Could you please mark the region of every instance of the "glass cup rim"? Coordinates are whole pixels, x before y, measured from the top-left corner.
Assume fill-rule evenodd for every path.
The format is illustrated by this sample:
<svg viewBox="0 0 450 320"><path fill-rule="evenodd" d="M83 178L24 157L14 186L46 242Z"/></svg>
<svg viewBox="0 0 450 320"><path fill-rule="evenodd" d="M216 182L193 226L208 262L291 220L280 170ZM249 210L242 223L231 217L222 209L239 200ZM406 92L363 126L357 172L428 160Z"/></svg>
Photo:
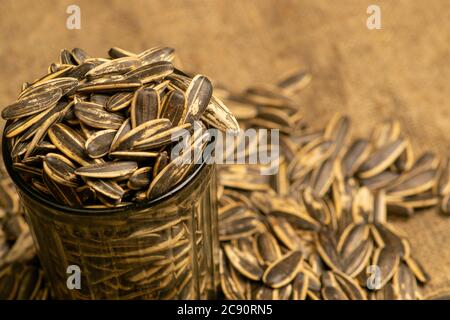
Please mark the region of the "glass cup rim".
<svg viewBox="0 0 450 320"><path fill-rule="evenodd" d="M11 156L9 150L8 140L5 136L6 131L9 120L5 125L2 138L2 148L3 162L8 173L15 185L28 196L34 200L45 204L45 206L61 211L68 215L85 216L103 216L117 214L122 214L126 212L143 210L152 208L161 203L170 200L185 188L189 186L195 179L203 169L210 165L208 161L212 154L208 154L206 158L202 157L203 160L201 164L195 164L195 170L187 179L165 194L154 199L144 201L127 206L97 209L87 208L74 208L51 201L47 199L38 193L32 188L28 188L25 182L19 174L13 169ZM210 141L208 145L216 143L214 141Z"/></svg>

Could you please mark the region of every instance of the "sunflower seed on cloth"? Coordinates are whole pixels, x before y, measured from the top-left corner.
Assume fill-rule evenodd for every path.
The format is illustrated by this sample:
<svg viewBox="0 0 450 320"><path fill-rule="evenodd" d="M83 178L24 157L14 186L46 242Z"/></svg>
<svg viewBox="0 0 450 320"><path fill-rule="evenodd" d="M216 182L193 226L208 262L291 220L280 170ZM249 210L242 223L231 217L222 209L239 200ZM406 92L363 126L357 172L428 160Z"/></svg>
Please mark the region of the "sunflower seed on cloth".
<svg viewBox="0 0 450 320"><path fill-rule="evenodd" d="M25 85L17 100L2 110L2 117L8 121L6 132L14 167L36 192L54 195L55 201L60 201L66 205L91 207L100 206L122 206L139 200L151 199L163 195L182 182L193 172L194 164L186 165L180 162L186 160L189 152L178 158L170 153L180 139L194 132L194 123L200 122L203 130L214 127L223 130L239 130L237 121L227 107L214 95L212 82L204 75L187 76L172 65L175 53L171 47L155 47L137 54L115 47L108 50L109 58L93 57L80 48L60 51L59 60L49 66L48 73L36 80ZM200 153L206 148L207 136L205 142L191 141L192 146L185 146L187 150L199 149ZM87 196L86 190L93 192L94 196ZM44 142L52 148L41 147Z"/></svg>
<svg viewBox="0 0 450 320"><path fill-rule="evenodd" d="M231 106L238 100L240 109L248 105L253 113L252 117L243 117L239 123L242 128L280 128L280 163L277 174L269 178L260 174L262 165L220 166L219 215L219 231L222 271L221 286L224 297L228 299L308 299L313 300L422 299L421 289L432 280L415 256L407 237L392 226L391 217L406 218L413 217L422 207L439 206L443 213L450 214L448 165L440 163L437 155L427 152L415 158L413 144L404 134L398 121L389 121L376 125L370 137L351 137L350 118L337 114L322 128L314 127L305 122L293 99L295 92L302 90L312 77L305 71L298 71L281 80L277 84L250 88L241 93L229 92L225 88L221 88L224 102ZM432 294L430 298L446 299L450 296L447 292ZM232 275L237 273L253 285L248 287ZM372 281L371 274L380 270L378 281ZM249 151L257 148L257 144L249 147Z"/></svg>

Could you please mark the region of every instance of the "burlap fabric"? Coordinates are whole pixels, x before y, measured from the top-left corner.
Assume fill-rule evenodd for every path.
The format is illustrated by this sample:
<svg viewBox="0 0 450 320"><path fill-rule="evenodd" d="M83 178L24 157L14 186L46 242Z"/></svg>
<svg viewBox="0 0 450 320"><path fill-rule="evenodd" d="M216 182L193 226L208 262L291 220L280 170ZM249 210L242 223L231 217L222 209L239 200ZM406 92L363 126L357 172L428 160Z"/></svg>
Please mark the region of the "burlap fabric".
<svg viewBox="0 0 450 320"><path fill-rule="evenodd" d="M381 9L382 30L368 30L366 26L367 8L374 1L262 0L243 1L231 0L216 1L208 0L177 1L161 0L124 1L118 0L99 1L81 0L76 2L81 8L81 30L66 30L66 9L73 1L47 1L3 0L0 5L0 105L3 106L15 98L22 82L38 77L57 56L58 49L79 46L96 56L104 54L109 47L116 45L136 52L160 44L176 47L185 69L203 73L235 90L242 89L255 82L271 82L290 69L300 67L309 67L313 73L313 83L297 98L308 120L321 127L334 111L341 111L353 117L353 134L367 134L374 124L387 118L398 118L418 151L428 148L450 156L450 51L450 2L446 0L419 0L376 1ZM450 286L450 220L433 211L419 213L408 221L399 220L395 223L409 235L416 255L431 274L432 280L426 291Z"/></svg>

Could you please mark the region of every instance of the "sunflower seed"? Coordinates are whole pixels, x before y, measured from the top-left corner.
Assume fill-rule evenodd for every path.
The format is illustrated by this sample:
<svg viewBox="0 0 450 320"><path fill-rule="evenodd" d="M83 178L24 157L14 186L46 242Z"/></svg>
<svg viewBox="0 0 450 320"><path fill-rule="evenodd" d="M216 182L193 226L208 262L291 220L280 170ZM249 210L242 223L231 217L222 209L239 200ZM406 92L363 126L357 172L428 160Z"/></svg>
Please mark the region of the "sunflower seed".
<svg viewBox="0 0 450 320"><path fill-rule="evenodd" d="M60 72L61 76L75 78L79 80L82 80L90 70L95 69L99 64L100 66L101 62L87 61L75 67L68 68L67 70L63 70Z"/></svg>
<svg viewBox="0 0 450 320"><path fill-rule="evenodd" d="M127 79L121 76L110 76L110 78L104 78L100 79L92 80L81 85L77 87L77 92L80 93L105 92L128 91L131 91L141 86L143 84L139 80L135 79Z"/></svg>
<svg viewBox="0 0 450 320"><path fill-rule="evenodd" d="M47 133L47 130L51 130L48 128L50 128L64 117L64 110L59 112L52 115L42 123L42 125L35 133L31 141L27 146L27 150L24 156L24 159L28 158L33 152L38 143L40 143L45 137Z"/></svg>
<svg viewBox="0 0 450 320"><path fill-rule="evenodd" d="M2 117L7 120L20 118L36 114L54 106L62 96L62 92L59 88L57 90L45 92L41 94L23 98L17 102L4 108L2 112Z"/></svg>
<svg viewBox="0 0 450 320"><path fill-rule="evenodd" d="M401 263L398 268L393 278L393 286L395 287L400 299L403 300L416 300L417 283L414 275L409 268L405 263Z"/></svg>
<svg viewBox="0 0 450 320"><path fill-rule="evenodd" d="M186 91L187 114L184 121L190 123L200 119L209 103L212 96L212 85L209 79L202 75L198 75L193 78Z"/></svg>
<svg viewBox="0 0 450 320"><path fill-rule="evenodd" d="M299 272L295 278L293 282L293 300L306 300L308 289L309 284L309 280L310 278L302 272Z"/></svg>
<svg viewBox="0 0 450 320"><path fill-rule="evenodd" d="M92 163L92 161L87 154L85 147L85 139L75 131L69 127L61 123L54 125L49 129L48 134L50 139L55 146L70 159L82 165L88 165Z"/></svg>
<svg viewBox="0 0 450 320"><path fill-rule="evenodd" d="M75 48L71 51L73 59L77 62L75 63L81 64L87 59L91 58L90 57L83 49L79 48Z"/></svg>
<svg viewBox="0 0 450 320"><path fill-rule="evenodd" d="M402 172L407 171L411 169L414 163L414 153L412 145L409 139L406 140L406 145L405 150L399 157L394 164L396 169Z"/></svg>
<svg viewBox="0 0 450 320"><path fill-rule="evenodd" d="M98 158L102 158L103 156L107 155L111 147L113 140L117 134L117 130L111 130L104 130L98 131L93 134L86 140L85 147L86 151L90 157L94 159Z"/></svg>
<svg viewBox="0 0 450 320"><path fill-rule="evenodd" d="M229 130L233 132L239 132L239 126L237 121L229 109L225 105L225 104L213 95L211 98L211 102L209 103L204 111L202 116L202 120L214 127L224 131Z"/></svg>
<svg viewBox="0 0 450 320"><path fill-rule="evenodd" d="M350 300L367 300L367 296L365 292L354 279L350 277L343 273L334 273L335 278L337 282L342 290Z"/></svg>
<svg viewBox="0 0 450 320"><path fill-rule="evenodd" d="M53 197L62 203L69 206L74 207L79 207L82 205L81 200L76 192L74 188L63 185L58 183L52 179L47 175L44 170L43 179L45 184L50 191Z"/></svg>
<svg viewBox="0 0 450 320"><path fill-rule="evenodd" d="M115 152L110 152L109 155L112 159L131 160L135 160L142 161L158 157L159 153L157 152L136 151L113 151Z"/></svg>
<svg viewBox="0 0 450 320"><path fill-rule="evenodd" d="M298 271L303 260L303 254L299 251L291 251L276 261L271 264L265 271L262 277L262 281L273 288L279 288L287 284L293 280L297 275Z"/></svg>
<svg viewBox="0 0 450 320"><path fill-rule="evenodd" d="M355 277L362 272L362 271L367 265L373 253L373 241L370 239L366 239L355 248L354 250L341 258L345 273L351 277Z"/></svg>
<svg viewBox="0 0 450 320"><path fill-rule="evenodd" d="M131 56L133 57L124 57L115 59L99 65L92 69L87 72L86 75L89 78L95 78L107 75L116 74L122 75L138 66L139 62L139 58Z"/></svg>
<svg viewBox="0 0 450 320"><path fill-rule="evenodd" d="M335 169L335 162L334 158L330 158L323 162L322 164L317 170L314 174L312 185L313 191L318 197L324 196L330 187L332 183Z"/></svg>
<svg viewBox="0 0 450 320"><path fill-rule="evenodd" d="M238 270L241 274L250 279L255 281L261 279L263 273L263 269L259 266L255 258L247 255L235 249L228 245L224 247L225 253L232 266Z"/></svg>
<svg viewBox="0 0 450 320"><path fill-rule="evenodd" d="M356 139L353 143L348 150L344 156L342 162L342 169L345 176L351 176L358 171L359 167L366 159L370 153L370 144L368 140L360 139Z"/></svg>
<svg viewBox="0 0 450 320"><path fill-rule="evenodd" d="M267 218L271 224L272 229L278 239L287 247L292 250L304 249L304 242L301 238L297 236L293 227L289 224L287 220L283 218L269 217Z"/></svg>
<svg viewBox="0 0 450 320"><path fill-rule="evenodd" d="M233 300L240 299L244 299L244 296L238 286L232 279L230 270L228 265L226 261L223 256L223 252L219 252L221 253L220 258L220 280L222 289L224 293L227 298Z"/></svg>
<svg viewBox="0 0 450 320"><path fill-rule="evenodd" d="M118 184L112 181L103 180L97 179L87 179L86 181L87 185L94 189L94 190L107 197L116 200L120 200L123 196L125 192Z"/></svg>
<svg viewBox="0 0 450 320"><path fill-rule="evenodd" d="M150 64L155 62L162 61L172 61L174 57L174 52L176 51L172 48L168 47L155 47L140 53L138 56L139 60L140 60L142 65Z"/></svg>
<svg viewBox="0 0 450 320"><path fill-rule="evenodd" d="M404 150L406 146L404 139L399 139L385 145L378 150L371 154L365 162L361 166L359 170L359 174L361 178L368 178L378 174L383 171L395 162L395 161Z"/></svg>
<svg viewBox="0 0 450 320"><path fill-rule="evenodd" d="M375 250L373 261L373 265L380 267L380 287L383 287L393 276L397 270L399 263L399 257L397 253L393 250L388 247L386 247L379 249Z"/></svg>
<svg viewBox="0 0 450 320"><path fill-rule="evenodd" d="M75 114L79 120L93 128L104 129L118 129L122 124L124 120L124 117L117 114L108 112L109 111L104 110L102 106L93 103L81 102L76 102L74 108Z"/></svg>
<svg viewBox="0 0 450 320"><path fill-rule="evenodd" d="M306 70L300 70L292 73L288 76L278 82L277 85L279 87L289 94L294 93L301 90L307 86L310 82L312 77L310 73Z"/></svg>
<svg viewBox="0 0 450 320"><path fill-rule="evenodd" d="M70 160L63 156L58 154L53 153L49 153L44 157L43 167L48 177L61 184L70 187L77 187L80 181L79 180L75 173L76 167Z"/></svg>
<svg viewBox="0 0 450 320"><path fill-rule="evenodd" d="M148 121L153 120L157 118L160 107L160 98L158 93L156 90L149 88L143 88L136 91L132 100L131 105L130 111L131 117L131 124L133 129L140 125Z"/></svg>
<svg viewBox="0 0 450 320"><path fill-rule="evenodd" d="M134 172L138 167L138 163L131 161L117 161L115 162L108 162L99 164L95 164L84 166L75 170L75 174L84 177L101 179L108 178L116 178L120 177L125 176Z"/></svg>
<svg viewBox="0 0 450 320"><path fill-rule="evenodd" d="M205 144L200 147L193 145L187 150L182 154L168 163L166 167L155 177L149 187L147 193L147 197L150 199L158 197L165 193L171 188L177 185L188 173L194 164L198 162L198 157L202 156L203 151ZM189 159L193 151L198 148L198 150L194 152L195 156L193 159Z"/></svg>
<svg viewBox="0 0 450 320"><path fill-rule="evenodd" d="M166 151L160 152L155 162L153 170L153 177L156 177L167 165L169 161L169 159L168 155Z"/></svg>
<svg viewBox="0 0 450 320"><path fill-rule="evenodd" d="M429 282L431 279L427 272L425 271L423 267L420 263L418 263L420 262L411 256L407 256L409 257L404 257L404 261L412 272L417 280L423 284ZM401 284L401 281L398 283Z"/></svg>
<svg viewBox="0 0 450 320"><path fill-rule="evenodd" d="M348 296L345 293L340 286L336 279L334 275L331 271L328 271L322 275L322 290L321 288L322 297L326 300L349 300Z"/></svg>
<svg viewBox="0 0 450 320"><path fill-rule="evenodd" d="M327 264L331 269L335 271L339 271L343 269L341 259L339 254L337 250L337 245L335 237L330 230L324 230L318 233L316 242L317 244L317 249L325 264Z"/></svg>
<svg viewBox="0 0 450 320"><path fill-rule="evenodd" d="M256 246L255 252L260 256L260 260L265 264L268 265L281 257L281 250L278 245L276 240L270 233L266 232L267 233L262 233L258 235L255 242Z"/></svg>
<svg viewBox="0 0 450 320"><path fill-rule="evenodd" d="M18 98L19 101L25 99L29 99L32 97L38 96L44 94L48 92L56 92L60 89L63 96L68 94L77 87L79 82L76 78L66 77L62 77L60 78L52 79L30 86L25 90L21 92Z"/></svg>
<svg viewBox="0 0 450 320"><path fill-rule="evenodd" d="M60 60L59 60L61 64L75 65L77 63L74 59L71 53L66 49L62 49L60 52Z"/></svg>
<svg viewBox="0 0 450 320"><path fill-rule="evenodd" d="M279 108L295 108L291 99L280 92L278 87L274 86L268 85L264 86L248 88L245 93L245 97L247 101L254 104L259 105L269 106Z"/></svg>
<svg viewBox="0 0 450 320"><path fill-rule="evenodd" d="M111 96L106 102L105 109L111 112L115 112L123 109L128 107L130 104L135 93L131 92L120 92Z"/></svg>
<svg viewBox="0 0 450 320"><path fill-rule="evenodd" d="M337 114L329 121L328 125L325 129L324 136L327 139L332 139L335 143L335 148L333 151L332 158L337 157L346 143L346 141L348 134L350 123L350 121L348 117L340 115L341 114Z"/></svg>
<svg viewBox="0 0 450 320"><path fill-rule="evenodd" d="M135 56L137 55L131 52L117 47L114 47L109 49L108 53L111 58L115 59L123 57L130 57Z"/></svg>
<svg viewBox="0 0 450 320"><path fill-rule="evenodd" d="M187 107L185 94L179 90L174 90L167 94L167 98L162 105L159 116L161 118L166 118L170 120L173 126L180 125L185 118L186 117Z"/></svg>
<svg viewBox="0 0 450 320"><path fill-rule="evenodd" d="M144 139L153 135L159 132L169 129L171 125L170 120L162 118L164 119L156 119L148 121L136 127L122 135L116 142L112 144L111 151L130 150L138 139Z"/></svg>
<svg viewBox="0 0 450 320"><path fill-rule="evenodd" d="M172 64L168 61L158 61L149 64L145 64L135 69L128 72L124 75L126 79L129 79L134 81L138 81L143 84L149 83L150 82L159 80L171 74L174 69Z"/></svg>
<svg viewBox="0 0 450 320"><path fill-rule="evenodd" d="M390 185L394 182L398 180L399 176L399 174L391 171L384 171L379 174L366 179L362 179L361 181L362 185L367 187L372 190L384 188Z"/></svg>
<svg viewBox="0 0 450 320"><path fill-rule="evenodd" d="M38 122L42 124L44 117L48 116L49 114L52 110L48 111L50 112L43 112L33 116L22 118L14 122L6 128L5 135L8 138L12 138L20 134Z"/></svg>
<svg viewBox="0 0 450 320"><path fill-rule="evenodd" d="M142 167L133 172L133 173L129 179L128 186L130 189L137 190L143 189L149 185L151 181L152 169L151 167Z"/></svg>
<svg viewBox="0 0 450 320"><path fill-rule="evenodd" d="M396 197L400 196L402 197L409 196L421 193L430 189L436 184L436 180L437 174L436 170L426 170L428 171L423 171L411 176L409 176L399 183L393 186L386 189L387 194L392 197Z"/></svg>
<svg viewBox="0 0 450 320"><path fill-rule="evenodd" d="M157 148L165 145L171 143L178 141L181 138L188 135L191 125L192 124L188 123L183 125L171 128L161 132L155 134L149 137L143 139L139 139L132 145L132 150L149 150Z"/></svg>
<svg viewBox="0 0 450 320"><path fill-rule="evenodd" d="M373 142L376 149L378 149L385 145L390 143L399 138L400 134L400 125L399 121L395 120L389 120L375 127L372 133L371 139Z"/></svg>

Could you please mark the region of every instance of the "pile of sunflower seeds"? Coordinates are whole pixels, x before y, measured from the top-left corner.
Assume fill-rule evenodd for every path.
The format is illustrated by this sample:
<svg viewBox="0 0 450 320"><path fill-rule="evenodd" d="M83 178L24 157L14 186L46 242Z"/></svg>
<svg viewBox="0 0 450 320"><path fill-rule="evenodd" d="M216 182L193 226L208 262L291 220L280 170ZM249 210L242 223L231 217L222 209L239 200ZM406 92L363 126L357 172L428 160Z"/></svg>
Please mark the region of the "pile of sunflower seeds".
<svg viewBox="0 0 450 320"><path fill-rule="evenodd" d="M307 85L312 77L307 71L295 72L275 85L250 88L241 94L233 94L224 89L219 94L238 119L242 128L280 129L281 156L276 176L261 176L261 165L225 166L221 168L221 180L219 218L221 249L221 265L220 272L222 292L227 299L409 299L423 299L418 286L425 284L431 279L414 256L408 239L387 220L389 216L411 217L417 210L441 205L442 212L449 215L449 165L430 151L415 157L410 140L403 134L397 121L389 121L376 127L369 138L350 138L350 118L338 114L331 119L325 128L316 130L307 125L293 100L292 96ZM445 299L450 297L448 290L425 297L431 299ZM255 144L248 147L247 154L257 152Z"/></svg>
<svg viewBox="0 0 450 320"><path fill-rule="evenodd" d="M219 221L221 246L220 276L222 292L229 299L449 299L450 291L445 290L422 297L419 287L431 280L413 255L408 239L387 220L390 215L409 217L420 209L439 205L443 213L450 214L450 163L428 152L415 158L409 139L402 134L398 122L392 120L375 128L370 138L350 139L350 121L346 116L336 115L324 129L315 130L306 123L292 96L306 87L311 78L309 72L298 72L272 86L250 88L241 94L233 94L224 89L216 88L200 119L214 127L237 130L237 123L218 98L225 101L243 128L273 128L281 131L281 155L278 174L274 176L263 176L259 165L235 165L221 168ZM58 186L57 196L74 189L88 207L118 206L119 202L91 186L86 181L109 181L127 189L135 184L144 187L135 191L134 199L146 199L150 182L140 176L148 172L153 180L170 161L161 147L150 157L152 151L140 150L140 146L152 142L132 138L124 143L125 150L113 151L112 146L138 123L153 116L139 112L139 100L157 100L158 110L171 108L164 117L170 120L173 128L191 124L189 120L182 123L175 119L187 119L189 93L208 86L206 78L199 76L192 79L174 69L170 75L147 82L138 89L133 77L127 76L134 59L155 62L158 70L164 70L166 62L171 60L173 51L167 48L152 49L138 55L113 47L109 52L111 59L90 58L82 50L62 51L60 62L51 65L48 75L32 84L25 84L16 106L8 110L6 118L13 119L8 128L16 168L26 176L40 192L47 193L51 190L47 183ZM36 261L27 226L22 219L16 194L9 179L3 177L0 195L0 217L2 228L0 232L0 298L47 298L50 292ZM88 176L94 171L88 166L114 162L114 171L129 169L123 160L140 162L142 158L151 160L125 179ZM27 95L40 111L26 111ZM104 64L104 76L91 71ZM120 205L126 204L129 197L125 191ZM56 199L69 205L71 197ZM156 90L157 96L138 92ZM159 133L159 129L150 126L151 135ZM99 171L107 174L113 169L101 167ZM53 94L36 94L43 88ZM67 78L76 78L78 85L71 84ZM379 267L379 278L370 266ZM103 278L106 287L116 285ZM161 120L159 110L154 120ZM173 228L183 233L183 226ZM190 246L182 245L181 253ZM139 177L131 177L141 170Z"/></svg>
<svg viewBox="0 0 450 320"><path fill-rule="evenodd" d="M174 50L166 47L158 47L136 54L117 48L109 49L109 58L91 58L82 49L62 50L58 62L51 65L46 76L24 85L17 101L3 109L2 116L8 121L4 134L8 140L14 169L41 195L53 197L55 202L69 206L93 209L122 207L162 196L190 177L209 140L208 128L235 131L239 130L237 122L226 106L212 94L213 88L209 79L201 74L191 77L176 69L171 62L174 58ZM141 210L128 217L124 226L121 216L113 216L105 225L104 220L91 218L88 222L75 225L57 220L37 219L35 211L29 210L36 236L47 244L42 263L52 279L54 296L58 298L93 299L159 299L207 297L210 290L208 267L208 240L211 236L203 221L201 209L206 201L199 196L200 205L194 209L186 203L174 203L166 208L151 211ZM77 290L66 290L67 264L83 266L81 282L92 284ZM182 144L181 153L173 156L172 149L180 140ZM200 187L206 198L212 196ZM114 223L122 228L110 228Z"/></svg>
<svg viewBox="0 0 450 320"><path fill-rule="evenodd" d="M55 201L73 207L98 208L124 206L149 199L155 199L165 194L182 181L192 172L194 160L187 165L185 159L192 151L205 149L207 136L192 133L184 152L171 158L171 148L184 133L194 131L194 124L198 124L200 132L210 126L222 130L239 130L237 121L224 104L213 95L213 88L209 79L201 75L190 77L175 68L171 62L174 57L174 49L166 47L157 47L137 54L116 47L109 50L109 58L93 58L77 47L71 51L62 50L58 62L51 64L46 75L30 83L25 83L17 101L3 109L2 117L8 121L4 136L9 139L14 169L42 195L53 197Z"/></svg>
<svg viewBox="0 0 450 320"><path fill-rule="evenodd" d="M11 299L47 299L49 296L49 287L38 261L29 228L23 217L19 204L19 200L12 183L2 165L0 163L0 300Z"/></svg>

